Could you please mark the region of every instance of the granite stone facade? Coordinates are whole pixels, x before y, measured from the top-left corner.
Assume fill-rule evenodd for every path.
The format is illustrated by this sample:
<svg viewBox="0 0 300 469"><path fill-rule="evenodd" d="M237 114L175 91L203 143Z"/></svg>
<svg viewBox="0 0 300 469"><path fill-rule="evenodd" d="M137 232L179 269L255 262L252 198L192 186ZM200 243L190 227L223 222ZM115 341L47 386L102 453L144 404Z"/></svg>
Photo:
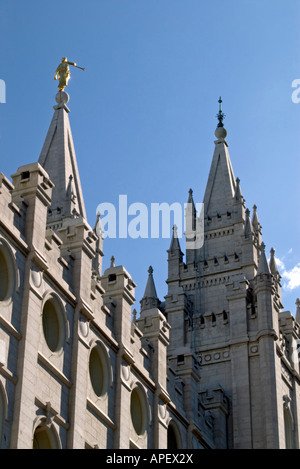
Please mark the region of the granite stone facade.
<svg viewBox="0 0 300 469"><path fill-rule="evenodd" d="M0 172L0 448L159 449L299 448L300 403L298 346L300 313L295 317L282 307L280 279L273 248L268 263L256 206L252 212L246 207L239 180L235 178L228 151L227 134L221 121L216 131L215 147L204 199L204 245L199 249L188 249L184 257L175 228L168 252L168 275L165 299L158 299L151 266L139 313L132 309L135 299L135 281L123 266L116 266L113 258L109 268L102 272L103 241L100 216L92 227L87 220L70 125L67 93L61 92L56 95L53 118L38 162L20 167L10 180ZM196 222L192 190L188 199Z"/></svg>

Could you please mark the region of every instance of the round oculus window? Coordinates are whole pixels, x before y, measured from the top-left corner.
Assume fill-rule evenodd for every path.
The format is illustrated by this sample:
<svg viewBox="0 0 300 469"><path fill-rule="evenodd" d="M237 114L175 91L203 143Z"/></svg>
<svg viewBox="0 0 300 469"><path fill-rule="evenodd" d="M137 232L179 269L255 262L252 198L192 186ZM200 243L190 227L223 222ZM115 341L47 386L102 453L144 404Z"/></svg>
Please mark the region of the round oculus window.
<svg viewBox="0 0 300 469"><path fill-rule="evenodd" d="M108 376L107 366L106 363L106 359L104 355L99 346L95 346L91 351L90 355L89 364L89 370L92 387L96 395L99 397L103 396L106 392Z"/></svg>
<svg viewBox="0 0 300 469"><path fill-rule="evenodd" d="M62 344L63 325L60 311L58 306L53 299L48 299L45 303L42 316L43 328L44 336L47 344L49 348L52 352L57 352L60 348Z"/></svg>
<svg viewBox="0 0 300 469"><path fill-rule="evenodd" d="M138 435L142 435L144 433L145 429L146 416L144 403L143 400L141 393L138 388L133 389L133 390L131 394L131 404L130 408L131 414L131 418L134 429L137 434Z"/></svg>

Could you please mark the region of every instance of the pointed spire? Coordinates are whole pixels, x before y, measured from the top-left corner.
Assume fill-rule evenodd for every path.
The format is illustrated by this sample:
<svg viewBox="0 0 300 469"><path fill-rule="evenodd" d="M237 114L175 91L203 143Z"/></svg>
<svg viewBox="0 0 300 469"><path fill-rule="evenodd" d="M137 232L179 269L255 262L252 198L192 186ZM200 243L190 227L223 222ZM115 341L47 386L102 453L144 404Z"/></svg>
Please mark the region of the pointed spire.
<svg viewBox="0 0 300 469"><path fill-rule="evenodd" d="M261 243L261 254L259 259L258 266L257 275L262 274L270 274L270 270L268 264L265 252L265 244L263 243Z"/></svg>
<svg viewBox="0 0 300 469"><path fill-rule="evenodd" d="M144 298L153 298L157 299L157 295L153 277L153 270L152 266L149 266L148 273L149 274L147 283L144 295Z"/></svg>
<svg viewBox="0 0 300 469"><path fill-rule="evenodd" d="M193 197L193 191L190 187L189 191L189 195L187 203L187 214L191 217L189 221L188 219L190 225L191 225L192 230L195 231L196 227L196 219L197 213Z"/></svg>
<svg viewBox="0 0 300 469"><path fill-rule="evenodd" d="M270 259L269 265L271 273L275 276L277 276L279 274L275 257L275 250L272 248L271 247L270 254L271 254Z"/></svg>
<svg viewBox="0 0 300 469"><path fill-rule="evenodd" d="M297 307L296 312L296 316L295 318L299 325L300 323L300 299L298 298L297 298L295 303Z"/></svg>
<svg viewBox="0 0 300 469"><path fill-rule="evenodd" d="M156 308L159 306L160 302L157 296L157 294L154 282L153 275L153 269L151 265L148 270L148 279L145 290L144 295L141 301L141 310L143 311L149 309Z"/></svg>
<svg viewBox="0 0 300 469"><path fill-rule="evenodd" d="M67 106L69 99L69 95L64 91L57 93L56 98L57 105L54 106L54 113L43 147L39 159L39 163L47 172L54 185L52 193L52 202L50 208L48 222L51 223L66 217L81 216L86 219L86 214L77 164L73 140L68 116L69 110Z"/></svg>
<svg viewBox="0 0 300 469"><path fill-rule="evenodd" d="M240 179L238 178L236 178L235 195L235 201L238 202L243 202L243 197L240 185Z"/></svg>
<svg viewBox="0 0 300 469"><path fill-rule="evenodd" d="M176 254L180 257L182 257L183 253L181 251L179 240L178 238L177 227L175 224L173 227L173 233L171 241L169 251L167 251L171 254Z"/></svg>
<svg viewBox="0 0 300 469"><path fill-rule="evenodd" d="M188 199L185 210L185 233L184 233L186 240L186 263L190 263L195 261L195 252L193 248L191 248L196 240L197 213L193 197L193 192L190 187Z"/></svg>
<svg viewBox="0 0 300 469"><path fill-rule="evenodd" d="M250 238L253 232L252 227L251 221L250 218L250 210L247 208L245 212L246 214L245 224L244 229L244 234L245 238Z"/></svg>
<svg viewBox="0 0 300 469"><path fill-rule="evenodd" d="M260 225L257 213L257 206L255 205L253 205L253 209L252 222L253 227L255 231L260 231L261 229L261 225Z"/></svg>
<svg viewBox="0 0 300 469"><path fill-rule="evenodd" d="M257 229L258 229L259 225L258 217L257 212L257 207L254 203L253 208L252 223L254 228Z"/></svg>
<svg viewBox="0 0 300 469"><path fill-rule="evenodd" d="M252 224L255 236L257 239L258 245L260 245L262 236L261 226L258 218L257 211L257 206L255 205L253 205L253 211L252 220Z"/></svg>
<svg viewBox="0 0 300 469"><path fill-rule="evenodd" d="M228 146L225 140L227 133L224 127L218 126L215 132L217 139L215 142L215 148L207 184L204 197L204 207L206 215L208 214L212 215L218 213L226 213L227 210L231 211L233 199L235 194L236 185L235 178L231 163L230 157L228 151ZM219 124L221 124L223 120L219 119Z"/></svg>
<svg viewBox="0 0 300 469"><path fill-rule="evenodd" d="M192 203L194 206L193 195L193 191L190 187L189 192L188 203Z"/></svg>

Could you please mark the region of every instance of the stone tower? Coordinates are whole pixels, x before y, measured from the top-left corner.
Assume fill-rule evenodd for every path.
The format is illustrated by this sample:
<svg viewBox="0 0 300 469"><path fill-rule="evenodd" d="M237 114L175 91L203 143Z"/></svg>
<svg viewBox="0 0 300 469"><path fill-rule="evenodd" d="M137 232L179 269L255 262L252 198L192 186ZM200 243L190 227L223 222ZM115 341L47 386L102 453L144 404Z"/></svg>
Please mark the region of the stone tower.
<svg viewBox="0 0 300 469"><path fill-rule="evenodd" d="M223 113L220 106L214 152L204 198L204 242L201 249L187 250L185 264L178 241L172 241L168 255L168 291L165 307L170 327L169 361L185 363L192 352L200 364L200 394L203 402L214 411L214 405L221 405L220 394L228 403L228 410L224 409L223 418L218 420L216 438L220 438L218 445L236 448L272 448L299 447L299 365L296 350L299 337L299 325L290 312L282 312L280 278L274 255L275 251L271 249L270 263L267 262L261 227L255 205L251 217L242 194L239 178L235 178L228 151L227 133L223 125ZM191 190L188 199L196 218Z"/></svg>

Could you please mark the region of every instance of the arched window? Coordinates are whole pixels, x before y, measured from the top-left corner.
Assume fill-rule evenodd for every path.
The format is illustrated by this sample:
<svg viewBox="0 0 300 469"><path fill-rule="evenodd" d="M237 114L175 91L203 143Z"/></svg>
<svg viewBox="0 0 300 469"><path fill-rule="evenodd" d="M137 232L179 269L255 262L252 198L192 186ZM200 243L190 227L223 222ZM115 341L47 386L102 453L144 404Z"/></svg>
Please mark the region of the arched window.
<svg viewBox="0 0 300 469"><path fill-rule="evenodd" d="M285 439L286 449L292 449L294 448L293 441L293 425L291 413L289 408L285 406L284 407L284 423L285 435Z"/></svg>
<svg viewBox="0 0 300 469"><path fill-rule="evenodd" d="M48 426L40 424L35 430L33 438L33 449L58 449L58 445L56 436L54 431L52 427L49 428Z"/></svg>
<svg viewBox="0 0 300 469"><path fill-rule="evenodd" d="M178 431L174 423L174 422L171 421L168 427L167 434L167 449L175 451L176 450L180 448Z"/></svg>

